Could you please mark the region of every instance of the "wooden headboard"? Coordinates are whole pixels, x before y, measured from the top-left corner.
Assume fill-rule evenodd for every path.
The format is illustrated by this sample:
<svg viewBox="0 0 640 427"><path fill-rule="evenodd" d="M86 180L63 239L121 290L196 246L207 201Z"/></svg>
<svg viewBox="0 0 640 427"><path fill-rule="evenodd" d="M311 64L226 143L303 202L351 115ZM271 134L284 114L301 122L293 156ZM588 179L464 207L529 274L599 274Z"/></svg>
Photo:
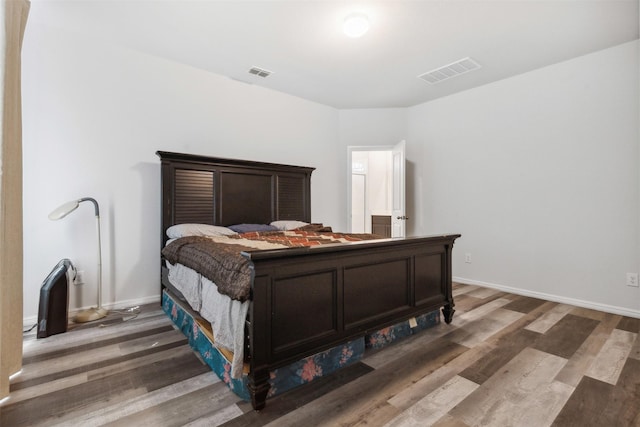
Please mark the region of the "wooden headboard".
<svg viewBox="0 0 640 427"><path fill-rule="evenodd" d="M184 223L197 223L226 226L235 224L248 223L268 224L276 220L296 220L311 222L310 183L311 174L315 168L201 156L195 155L159 151L155 153L161 158L162 194L162 245L166 242L166 229L172 225Z"/></svg>

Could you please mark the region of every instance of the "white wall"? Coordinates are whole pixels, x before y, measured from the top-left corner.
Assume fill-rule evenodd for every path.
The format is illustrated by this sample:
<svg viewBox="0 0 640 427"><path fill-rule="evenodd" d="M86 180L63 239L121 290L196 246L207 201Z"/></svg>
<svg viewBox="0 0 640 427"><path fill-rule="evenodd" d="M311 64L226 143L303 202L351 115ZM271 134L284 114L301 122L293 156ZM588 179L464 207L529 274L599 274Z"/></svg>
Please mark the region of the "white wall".
<svg viewBox="0 0 640 427"><path fill-rule="evenodd" d="M406 139L407 125L407 108L381 108L379 109L352 109L339 111L339 138L343 146L393 146L402 140ZM345 162L346 160L346 148L345 150Z"/></svg>
<svg viewBox="0 0 640 427"><path fill-rule="evenodd" d="M414 107L408 111L408 156L416 161L416 203L422 216L416 234L451 232L463 233L454 249L454 277L470 282L510 287L533 294L585 301L606 308L610 306L640 316L640 289L625 286L626 273L640 270L639 91L639 42L635 41ZM464 263L464 253L471 253L472 264Z"/></svg>
<svg viewBox="0 0 640 427"><path fill-rule="evenodd" d="M317 167L312 177L312 220L333 225L337 229L346 229L346 193L337 191L346 180L346 153L338 144L338 110L133 51L106 44L48 27L33 13L28 24L23 47L24 198L24 314L26 318L37 315L39 290L43 280L61 258L68 257L86 273L87 285L70 289L70 310L95 304L96 263L94 218L91 205L85 204L65 219L53 223L46 215L61 203L84 196L95 197L101 205L103 246L104 304L119 302L121 307L131 301L154 301L159 294L160 196L160 166L155 151L162 150Z"/></svg>

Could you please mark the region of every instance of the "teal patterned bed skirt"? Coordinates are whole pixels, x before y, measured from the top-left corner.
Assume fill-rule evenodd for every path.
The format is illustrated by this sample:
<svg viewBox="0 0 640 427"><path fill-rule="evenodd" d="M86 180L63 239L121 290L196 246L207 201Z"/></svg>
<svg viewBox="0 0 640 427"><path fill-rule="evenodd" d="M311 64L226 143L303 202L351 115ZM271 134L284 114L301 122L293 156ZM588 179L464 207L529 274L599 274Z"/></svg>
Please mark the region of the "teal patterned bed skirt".
<svg viewBox="0 0 640 427"><path fill-rule="evenodd" d="M418 332L432 327L440 323L440 312L436 310L414 318L416 326L413 326L409 320L401 322L389 327L387 327L365 336L365 345L367 349L378 349L390 344L399 339L407 337Z"/></svg>
<svg viewBox="0 0 640 427"><path fill-rule="evenodd" d="M343 367L351 364L361 359L366 348L378 349L396 340L440 323L438 310L415 318L417 324L413 329L408 321L403 322L308 357L270 372L270 383L269 398L301 385L308 383L319 377L329 374ZM250 401L250 395L248 389L248 379L246 374L240 379L230 378L231 363L214 345L190 312L184 309L181 302L175 300L173 296L163 291L162 298L163 310L188 339L190 346L201 355L205 362L232 391L245 401Z"/></svg>

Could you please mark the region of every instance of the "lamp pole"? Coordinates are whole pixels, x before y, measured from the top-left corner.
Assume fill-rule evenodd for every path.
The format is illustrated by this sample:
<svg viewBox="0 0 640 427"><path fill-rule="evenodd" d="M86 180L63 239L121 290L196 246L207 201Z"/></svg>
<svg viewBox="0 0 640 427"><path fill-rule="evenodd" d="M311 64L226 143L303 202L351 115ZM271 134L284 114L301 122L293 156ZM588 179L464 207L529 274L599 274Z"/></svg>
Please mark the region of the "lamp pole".
<svg viewBox="0 0 640 427"><path fill-rule="evenodd" d="M84 201L91 201L94 205L96 222L97 238L97 270L98 290L97 307L98 311L102 310L102 268L101 245L101 232L100 221L99 206L97 201L92 198L86 197L78 200L78 204Z"/></svg>

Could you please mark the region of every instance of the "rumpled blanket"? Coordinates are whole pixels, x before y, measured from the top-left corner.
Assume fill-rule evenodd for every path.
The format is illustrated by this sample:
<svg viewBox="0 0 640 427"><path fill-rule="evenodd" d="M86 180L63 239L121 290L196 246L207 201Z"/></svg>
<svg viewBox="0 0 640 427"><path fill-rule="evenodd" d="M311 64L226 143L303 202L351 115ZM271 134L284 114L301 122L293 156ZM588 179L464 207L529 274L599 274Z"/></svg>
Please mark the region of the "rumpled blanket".
<svg viewBox="0 0 640 427"><path fill-rule="evenodd" d="M239 244L220 243L215 240L220 239L200 236L190 236L177 239L170 243L162 250L162 254L170 264L181 264L198 272L216 284L220 293L240 301L245 301L249 298L251 274L248 261L241 255L241 251L249 251L255 249Z"/></svg>

